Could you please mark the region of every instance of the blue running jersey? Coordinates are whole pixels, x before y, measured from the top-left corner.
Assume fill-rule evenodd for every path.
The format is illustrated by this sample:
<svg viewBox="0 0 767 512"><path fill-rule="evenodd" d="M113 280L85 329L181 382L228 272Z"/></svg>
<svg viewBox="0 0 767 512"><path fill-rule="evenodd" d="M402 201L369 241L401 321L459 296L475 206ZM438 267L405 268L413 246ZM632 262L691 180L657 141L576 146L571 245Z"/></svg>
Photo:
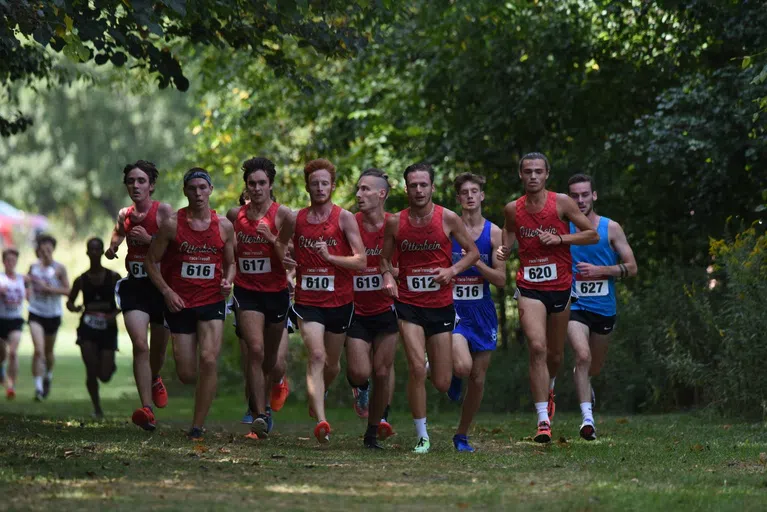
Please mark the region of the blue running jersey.
<svg viewBox="0 0 767 512"><path fill-rule="evenodd" d="M612 266L618 264L619 259L617 254L610 245L608 229L610 219L601 216L597 228L600 239L597 244L589 245L571 245L571 251L573 266L573 291L578 295L578 300L571 306L571 310L583 310L605 316L616 316L615 278L611 277L600 279L584 280L579 278L576 268L577 263L582 262L602 266ZM570 222L570 232L574 234L577 230L574 224Z"/></svg>
<svg viewBox="0 0 767 512"><path fill-rule="evenodd" d="M495 306L491 296L489 284L476 267L473 266L456 276L453 288L453 296L456 313L459 318L459 322L453 333L463 335L469 343L470 352L496 350L498 322ZM491 221L485 220L483 231L475 242L480 254L481 261L487 265L492 267L492 260ZM454 263L462 258L461 252L462 248L454 238L452 244L452 258Z"/></svg>

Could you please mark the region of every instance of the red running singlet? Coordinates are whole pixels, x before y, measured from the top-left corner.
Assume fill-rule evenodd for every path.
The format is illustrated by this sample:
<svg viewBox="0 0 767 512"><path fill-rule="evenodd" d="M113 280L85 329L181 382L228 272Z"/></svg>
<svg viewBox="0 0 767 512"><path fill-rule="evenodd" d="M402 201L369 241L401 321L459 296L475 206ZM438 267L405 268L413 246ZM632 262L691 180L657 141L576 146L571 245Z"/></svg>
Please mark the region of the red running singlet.
<svg viewBox="0 0 767 512"><path fill-rule="evenodd" d="M430 223L426 226L413 226L409 220L409 208L399 213L399 225L396 237L396 248L399 252L399 269L398 300L403 303L425 308L441 308L453 304L452 285L441 285L433 280L440 269L452 266L452 247L450 239L444 234L443 221L444 207L435 205Z"/></svg>
<svg viewBox="0 0 767 512"><path fill-rule="evenodd" d="M381 229L375 232L367 232L363 225L363 213L357 213L355 217L360 230L361 236L366 253L367 260L366 267L363 271L355 272L353 284L355 314L362 316L372 316L380 314L390 309L393 304L393 299L387 295L383 289L383 278L380 271L380 256L382 251L385 226L385 222ZM385 219L389 218L390 214L386 212Z"/></svg>
<svg viewBox="0 0 767 512"><path fill-rule="evenodd" d="M266 224L272 234L277 235L278 230L275 224L275 220L279 207L279 203L273 202L263 217L258 220L252 220L247 217L248 205L241 206L234 224L234 230L237 243L236 250L237 270L234 283L238 286L252 291L271 292L278 292L287 288L287 281L286 272L274 249L274 245L257 233L257 226L262 223Z"/></svg>
<svg viewBox="0 0 767 512"><path fill-rule="evenodd" d="M539 240L537 230L546 231L556 235L569 234L569 227L557 214L556 193L549 191L543 209L536 213L531 213L526 210L527 196L523 196L516 200L516 235L519 245L520 266L517 275L517 284L528 289L547 291L562 291L570 289L572 282L572 259L569 245L564 244L545 246Z"/></svg>
<svg viewBox="0 0 767 512"><path fill-rule="evenodd" d="M310 224L307 219L309 208L301 209L297 215L294 239L295 259L297 263L296 276L295 302L298 304L326 308L336 307L353 302L352 272L333 265L323 259L315 252L314 247L317 242L323 241L327 243L329 254L340 256L351 256L353 253L344 233L339 224L339 220L342 209L334 204L332 210L327 220L319 224Z"/></svg>
<svg viewBox="0 0 767 512"><path fill-rule="evenodd" d="M130 277L137 278L147 278L147 274L143 264L150 245L144 244L126 238L127 248L127 255L125 261L126 269ZM154 200L148 212L140 222L133 221L131 217L135 210L135 204L127 208L124 224L124 230L126 234L134 228L139 226L143 227L150 236L155 235L159 228L156 217L158 208L161 203Z"/></svg>
<svg viewBox="0 0 767 512"><path fill-rule="evenodd" d="M177 231L175 239L169 244L161 266L164 279L171 289L183 299L186 309L216 303L224 300L220 288L223 277L224 242L221 237L218 217L215 210L210 210L211 214L209 227L203 231L192 230L187 221L187 208L181 208L177 214Z"/></svg>

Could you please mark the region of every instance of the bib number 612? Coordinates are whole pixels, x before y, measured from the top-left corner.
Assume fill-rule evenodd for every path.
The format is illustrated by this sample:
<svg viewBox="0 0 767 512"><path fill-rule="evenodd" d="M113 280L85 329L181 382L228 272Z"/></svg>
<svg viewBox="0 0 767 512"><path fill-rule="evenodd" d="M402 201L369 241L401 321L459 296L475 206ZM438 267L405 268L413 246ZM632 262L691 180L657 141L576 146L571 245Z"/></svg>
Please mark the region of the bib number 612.
<svg viewBox="0 0 767 512"><path fill-rule="evenodd" d="M434 280L435 276L407 276L408 289L411 291L418 292L432 292L440 289L440 285Z"/></svg>

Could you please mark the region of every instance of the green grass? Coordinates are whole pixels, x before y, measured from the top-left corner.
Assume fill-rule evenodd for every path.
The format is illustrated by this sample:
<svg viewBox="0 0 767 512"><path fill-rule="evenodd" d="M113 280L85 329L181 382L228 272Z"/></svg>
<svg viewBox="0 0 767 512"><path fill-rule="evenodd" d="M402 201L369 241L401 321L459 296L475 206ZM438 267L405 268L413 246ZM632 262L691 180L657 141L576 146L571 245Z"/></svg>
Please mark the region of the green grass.
<svg viewBox="0 0 767 512"><path fill-rule="evenodd" d="M391 421L399 433L381 454L361 449L362 423L348 407L329 412L334 431L330 445L320 447L311 436L312 425L304 404L291 399L276 416L275 434L268 440L256 442L243 438L248 428L237 423L243 411L240 393L222 393L213 406L204 443L189 443L183 435L191 416L191 394L172 388L169 408L158 412L159 429L150 435L131 426L128 416L136 406L127 341L122 339L117 375L102 390L107 421L92 423L82 367L72 339L62 336L51 398L43 404L33 403L29 369L30 347L25 339L17 401L0 403L0 510L99 510L106 509L209 510L258 509L270 510L405 509L414 510L475 509L566 510L764 510L767 506L767 476L759 454L767 451L767 436L763 425L718 421L691 415L639 416L627 417L598 415L599 441L588 443L577 438L580 415L558 413L553 426L556 442L544 447L531 442L534 415L481 415L471 437L479 453L455 454L450 443L458 409L429 418L433 452L422 457L409 453L414 441L412 423L406 414L395 414ZM405 400L401 389L396 399Z"/></svg>

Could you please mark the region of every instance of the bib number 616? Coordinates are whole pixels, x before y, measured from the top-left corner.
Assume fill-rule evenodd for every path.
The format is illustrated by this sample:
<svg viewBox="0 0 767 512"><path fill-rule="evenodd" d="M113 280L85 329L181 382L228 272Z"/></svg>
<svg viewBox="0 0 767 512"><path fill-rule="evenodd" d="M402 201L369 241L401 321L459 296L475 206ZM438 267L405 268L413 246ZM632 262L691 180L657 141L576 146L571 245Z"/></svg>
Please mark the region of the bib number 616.
<svg viewBox="0 0 767 512"><path fill-rule="evenodd" d="M192 279L214 279L215 264L212 264L185 263L182 264L181 273L183 278Z"/></svg>

